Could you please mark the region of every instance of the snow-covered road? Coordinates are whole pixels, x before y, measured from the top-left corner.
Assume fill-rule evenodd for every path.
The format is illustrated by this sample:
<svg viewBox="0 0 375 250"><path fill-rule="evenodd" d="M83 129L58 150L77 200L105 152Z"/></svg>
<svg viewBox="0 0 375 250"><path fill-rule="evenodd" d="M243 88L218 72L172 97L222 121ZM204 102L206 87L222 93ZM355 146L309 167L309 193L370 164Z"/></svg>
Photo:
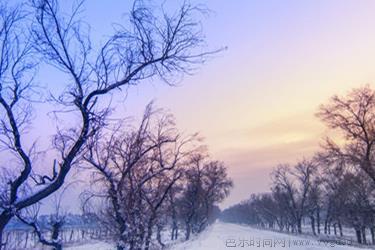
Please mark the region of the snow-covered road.
<svg viewBox="0 0 375 250"><path fill-rule="evenodd" d="M272 249L276 250L283 249L291 249L326 250L331 249L338 250L358 249L343 244L349 244L349 242L339 242L341 245L330 242L319 242L318 240L310 238L303 238L280 233L256 229L250 227L227 223L217 222L210 228L197 237L195 240L183 243L172 248L174 250L220 250L243 249Z"/></svg>
<svg viewBox="0 0 375 250"><path fill-rule="evenodd" d="M245 226L220 222L217 222L197 237L187 242L176 244L169 249L174 250L215 250L248 249L262 249L285 250L289 249L294 250L298 249L301 250L353 250L360 249L346 245L342 245L344 243L348 244L350 242L339 242L341 245L332 242L320 242L316 239L310 238L305 238L269 231L261 230ZM106 243L96 243L81 246L68 248L70 250L111 250L116 248Z"/></svg>

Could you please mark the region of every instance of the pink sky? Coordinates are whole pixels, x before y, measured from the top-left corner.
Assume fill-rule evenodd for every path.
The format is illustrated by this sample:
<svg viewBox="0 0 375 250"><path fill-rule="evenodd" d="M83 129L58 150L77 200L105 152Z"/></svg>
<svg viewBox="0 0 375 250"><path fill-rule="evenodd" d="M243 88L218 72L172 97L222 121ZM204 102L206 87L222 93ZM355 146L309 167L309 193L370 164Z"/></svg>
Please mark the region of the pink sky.
<svg viewBox="0 0 375 250"><path fill-rule="evenodd" d="M246 198L253 192L267 191L269 183L269 172L277 163L291 162L310 155L318 149L319 141L326 132L325 128L314 116L318 106L334 94L344 94L352 88L369 83L374 88L375 76L375 1L353 0L327 0L288 1L238 0L234 1L222 0L203 1L213 12L210 17L202 21L209 48L218 48L224 46L228 48L199 69L196 74L185 78L178 87L172 88L156 82L143 84L130 90L125 101L114 103L120 106L115 114L119 116L139 115L149 101L154 99L159 107L167 108L176 116L178 127L187 133L199 132L206 138L212 157L224 161L235 184L232 194L221 206L225 207ZM122 13L127 11L125 1L115 0L108 1L95 0L87 1L85 20L92 25L93 35L108 34L111 26L108 17L120 17ZM41 117L34 125L35 129L40 125L53 129L54 124ZM64 80L49 72L45 79L56 84ZM44 118L48 109L39 109L39 116ZM40 130L33 135L40 137Z"/></svg>
<svg viewBox="0 0 375 250"><path fill-rule="evenodd" d="M314 115L319 105L327 101L329 97L335 94L344 94L352 88L368 83L374 88L375 76L375 17L373 13L375 2L369 1L244 1L207 1L207 5L216 13L206 21L208 41L215 46L226 45L229 49L205 65L195 76L184 79L181 87L173 89L158 88L158 104L169 108L176 115L179 127L189 131L200 131L205 137L213 156L226 162L235 187L230 197L223 203L224 207L248 197L250 193L268 190L270 169L279 163L295 161L318 150L321 139L327 131L325 127Z"/></svg>

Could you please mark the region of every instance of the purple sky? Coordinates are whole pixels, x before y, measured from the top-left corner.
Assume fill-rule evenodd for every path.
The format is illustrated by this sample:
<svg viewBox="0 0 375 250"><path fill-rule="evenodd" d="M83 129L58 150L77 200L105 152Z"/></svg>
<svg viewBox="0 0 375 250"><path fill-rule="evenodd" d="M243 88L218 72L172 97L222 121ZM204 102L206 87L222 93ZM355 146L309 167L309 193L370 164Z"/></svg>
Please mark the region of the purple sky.
<svg viewBox="0 0 375 250"><path fill-rule="evenodd" d="M187 77L176 87L172 88L157 82L143 84L130 89L126 99L114 103L119 106L116 112L117 116L139 116L147 103L154 99L159 107L167 108L176 116L178 127L187 133L199 132L206 138L212 157L224 161L235 184L232 194L221 206L225 207L248 197L250 193L268 190L270 170L278 163L291 162L310 155L318 149L319 141L326 132L325 128L314 116L318 106L334 94L344 94L350 89L367 83L373 84L375 77L375 28L374 1L352 0L271 1L257 0L210 0L200 1L213 11L211 15L202 21L209 48L213 49L227 46L229 48L201 67L195 75ZM92 25L92 33L96 44L104 40L102 35L111 34L111 23L121 21L121 14L129 10L128 1L118 0L90 0L86 2L85 21ZM39 138L42 142L48 139L48 131L53 131L55 124L46 118L50 107L40 107L37 114L38 118L34 125L35 131L29 136ZM50 70L39 77L42 83L58 89L65 79L54 70Z"/></svg>

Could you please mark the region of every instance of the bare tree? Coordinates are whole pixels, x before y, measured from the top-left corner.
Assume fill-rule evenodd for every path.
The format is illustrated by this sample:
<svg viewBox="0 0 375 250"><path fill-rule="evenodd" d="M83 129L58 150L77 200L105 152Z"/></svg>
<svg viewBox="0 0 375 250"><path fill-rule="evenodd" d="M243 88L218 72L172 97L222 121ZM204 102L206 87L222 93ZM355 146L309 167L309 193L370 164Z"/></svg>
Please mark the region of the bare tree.
<svg viewBox="0 0 375 250"><path fill-rule="evenodd" d="M324 163L326 175L328 179L325 183L327 194L327 216L325 229L330 234L330 221L337 221L342 235L341 221L355 229L357 237L358 243L366 243L365 230L366 227L373 228L373 217L369 203L373 194L367 191L367 178L361 174L365 174L375 183L374 151L375 135L375 91L368 85L357 89L354 89L344 97L333 96L329 103L321 106L317 115L329 128L334 129L340 132L344 140L344 144L339 146L332 139L327 138L322 150L319 154L320 161ZM336 234L336 226L334 223L334 230ZM351 181L356 178L357 183Z"/></svg>
<svg viewBox="0 0 375 250"><path fill-rule="evenodd" d="M27 15L19 5L9 9L5 4L0 5L0 76L0 107L2 111L0 118L0 137L1 149L4 155L15 161L7 161L8 166L2 166L1 171L6 182L2 183L2 192L0 208L0 250L3 245L2 236L4 228L14 214L16 209L15 204L20 195L25 194L25 186L22 186L26 181L31 173L32 159L35 155L35 150L34 146L27 148L22 145L22 134L26 132L32 117L32 112L30 101L33 85L33 75L35 71L36 64L32 62L32 49L29 37L22 31L27 28L25 24Z"/></svg>
<svg viewBox="0 0 375 250"><path fill-rule="evenodd" d="M292 169L289 165L281 165L274 170L272 176L274 183L273 190L280 191L286 195L288 207L288 211L293 219L293 223L296 228L298 233L302 233L302 218L306 215L307 209L306 210L307 205L308 195L311 188L313 175L316 170L315 164L310 161L304 160L296 164Z"/></svg>
<svg viewBox="0 0 375 250"><path fill-rule="evenodd" d="M149 250L153 228L160 217L160 211L170 191L174 185L181 177L185 159L194 148L195 135L184 137L176 130L172 116L155 111L150 103L147 107L141 122L138 128L127 132L122 128L116 129L108 138L102 135L98 138L94 138L88 145L88 150L84 157L86 162L94 169L94 176L93 183L95 187L100 186L99 191L91 190L91 197L103 198L108 201L106 205L106 213L103 219L106 224L110 224L113 232L113 236L117 243L117 249L129 248L134 249L144 248Z"/></svg>
<svg viewBox="0 0 375 250"><path fill-rule="evenodd" d="M322 203L323 197L322 184L322 180L319 178L314 178L314 179L311 183L311 187L308 193L307 202L307 212L309 215L312 231L314 235L319 234L320 234L321 218Z"/></svg>
<svg viewBox="0 0 375 250"><path fill-rule="evenodd" d="M203 231L209 223L215 204L220 202L229 195L229 191L233 185L231 179L227 176L226 169L223 163L216 161L210 161L204 152L198 152L193 154L190 160L190 167L185 171L183 188L181 196L178 202L179 204L179 214L183 220L185 225L185 239L189 240L192 233L199 233Z"/></svg>
<svg viewBox="0 0 375 250"><path fill-rule="evenodd" d="M178 182L175 186L171 188L170 192L168 193L167 202L168 204L166 208L166 213L169 214L171 222L171 240L176 240L178 239L179 227L180 222L179 224L178 206L177 201L179 197L177 196L182 193L181 192L183 188L181 184L181 183Z"/></svg>
<svg viewBox="0 0 375 250"><path fill-rule="evenodd" d="M106 119L110 113L112 107L104 104L101 97L120 90L128 86L139 84L141 80L158 77L173 86L176 75L192 72L196 64L203 62L211 53L199 52L204 42L200 31L199 22L195 20L196 13L202 13L201 9L185 3L172 15L152 9L141 1L135 1L126 24L117 26L114 32L101 48L95 50L91 45L88 25L81 21L79 16L83 5L82 1L75 5L70 15L66 15L61 9L57 0L33 0L31 9L27 9L27 13L35 14L35 21L31 27L31 39L21 37L29 30L23 12L18 8L12 9L1 7L0 48L0 104L2 109L0 137L7 152L15 157L19 163L13 172L19 172L8 183L6 200L2 201L0 215L0 242L5 227L17 211L35 204L49 196L61 187L71 169L80 161L82 151L87 141L106 125ZM51 98L60 106L62 111L77 114L79 122L70 128L58 130L53 141L54 148L59 155L51 166L52 174L36 173L34 157L36 151L34 147L27 148L23 142L27 126L31 121L31 96L38 91L33 85L32 72L35 66L30 55L32 51L37 52L46 63L50 64L68 76L62 92ZM25 184L32 183L39 186L33 193L24 196L20 190ZM25 3L22 7L29 8Z"/></svg>
<svg viewBox="0 0 375 250"><path fill-rule="evenodd" d="M375 168L374 164L375 160L375 91L368 86L352 90L346 97L333 96L327 104L321 106L317 115L322 121L326 123L328 127L340 131L345 140L345 146L338 146L332 139L327 138L324 148L324 156L332 162L339 162L354 166L363 171L375 182Z"/></svg>

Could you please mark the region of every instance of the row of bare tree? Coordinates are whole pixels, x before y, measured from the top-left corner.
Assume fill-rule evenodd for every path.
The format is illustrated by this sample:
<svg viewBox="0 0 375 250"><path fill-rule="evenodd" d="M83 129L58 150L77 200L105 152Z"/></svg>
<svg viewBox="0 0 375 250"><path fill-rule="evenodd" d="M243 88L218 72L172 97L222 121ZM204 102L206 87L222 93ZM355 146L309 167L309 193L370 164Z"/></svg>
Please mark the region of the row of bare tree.
<svg viewBox="0 0 375 250"><path fill-rule="evenodd" d="M196 234L201 232L212 222L216 219L219 211L216 204L220 202L227 196L232 185L232 181L228 177L224 165L220 162L210 160L196 135L184 137L177 130L174 124L173 117L160 111L155 111L150 104L146 109L139 126L133 129L128 128L124 131L121 125L110 131L108 135L98 134L88 144L88 150L84 156L84 161L92 173L91 188L82 194L83 205L86 212L96 214L102 226L109 230L119 249L147 249L165 246L163 241L168 233L169 242L178 238L180 230L184 232L184 239L188 240L192 233Z"/></svg>
<svg viewBox="0 0 375 250"><path fill-rule="evenodd" d="M315 156L308 160L303 160L294 165L280 165L271 173L272 185L270 193L253 195L250 199L223 211L223 219L228 221L245 223L299 233L303 233L303 222L309 221L312 234L332 234L344 237L346 227L354 229L358 243L368 244L369 240L366 234L370 231L371 243L375 245L375 92L369 85L351 91L346 97L333 96L329 103L321 106L317 115L329 128L334 129L342 134L338 137L339 143L335 143L333 139L327 138L321 150Z"/></svg>
<svg viewBox="0 0 375 250"><path fill-rule="evenodd" d="M187 73L192 73L197 65L203 63L213 52L204 51L205 43L198 18L207 11L184 1L178 9L167 12L165 6L159 7L150 2L135 0L127 14L128 19L114 26L113 33L106 36L103 44L90 39L90 24L82 20L85 1L73 1L72 8L67 8L67 1L51 0L22 0L12 2L0 1L0 214L0 249L6 248L3 233L10 221L16 218L33 228L41 242L56 249L61 249L62 245L58 235L63 223L58 215L53 222L51 237L43 235L34 216L27 216L43 202L48 203L51 196L63 189L70 180L72 171L84 167L93 172L92 189L88 191L95 199L100 221L111 229L120 249L126 247L137 248L141 245L148 249L155 230L160 234L163 228L172 221L176 238L183 221L188 239L192 233L201 231L209 221L209 217L215 209L214 204L225 196L231 183L227 178L222 164L208 159L189 145L195 141L194 137L183 138L178 134L170 117L166 116L151 122L154 112L149 106L138 129L120 126L115 130L112 113L117 108L111 100L119 97L123 90L147 80L160 80L172 85ZM32 131L43 137L48 130L44 126L51 121L56 127L49 145L43 147L28 133ZM47 109L53 107L52 117L36 112L35 107ZM46 70L55 74L48 84L43 85ZM41 115L45 122L34 124L36 117ZM173 210L172 217L168 216L168 210Z"/></svg>

